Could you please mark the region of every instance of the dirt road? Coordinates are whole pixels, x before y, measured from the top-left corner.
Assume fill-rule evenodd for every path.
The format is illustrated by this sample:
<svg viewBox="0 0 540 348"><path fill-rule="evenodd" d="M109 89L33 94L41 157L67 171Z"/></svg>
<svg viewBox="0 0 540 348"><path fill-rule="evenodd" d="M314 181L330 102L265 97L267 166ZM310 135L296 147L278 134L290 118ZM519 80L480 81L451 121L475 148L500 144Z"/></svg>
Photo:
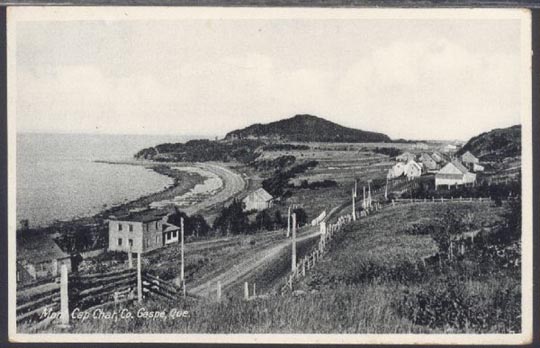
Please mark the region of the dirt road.
<svg viewBox="0 0 540 348"><path fill-rule="evenodd" d="M213 208L218 205L223 203L242 192L246 187L246 183L241 175L222 165L211 163L197 163L196 166L204 170L218 175L223 180L223 189L222 189L214 195L210 196L199 202L195 203L188 207L183 208L182 210L189 215L192 215Z"/></svg>
<svg viewBox="0 0 540 348"><path fill-rule="evenodd" d="M276 258L285 249L291 247L292 239L283 239L279 241L274 241L259 248L253 252L246 255L242 255L242 260L234 260L234 264L225 271L217 273L202 283L190 288L188 283L187 289L189 293L199 296L209 296L212 291L215 291L215 284L219 281L221 282L223 289L227 288L240 281L247 276L257 271L262 266ZM320 236L319 227L310 227L297 237L297 243L310 239Z"/></svg>

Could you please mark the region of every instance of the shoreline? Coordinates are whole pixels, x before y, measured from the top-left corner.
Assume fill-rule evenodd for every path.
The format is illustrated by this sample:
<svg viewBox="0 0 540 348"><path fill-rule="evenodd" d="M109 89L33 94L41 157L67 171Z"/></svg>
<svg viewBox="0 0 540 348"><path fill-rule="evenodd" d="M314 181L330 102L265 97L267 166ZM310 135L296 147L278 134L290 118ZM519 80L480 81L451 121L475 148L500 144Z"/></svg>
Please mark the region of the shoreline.
<svg viewBox="0 0 540 348"><path fill-rule="evenodd" d="M57 233L67 232L69 230L76 230L89 225L103 225L108 216L125 212L138 207L149 206L149 204L157 200L173 199L174 197L183 195L198 184L204 182L205 178L197 173L193 173L172 169L169 163L165 164L147 161L111 161L97 160L93 162L100 163L127 165L135 165L144 166L159 174L170 178L174 181L164 188L158 191L143 195L135 199L115 204L108 205L104 204L102 208L96 213L85 216L76 216L67 220L57 221L41 226L32 227L28 229L34 232ZM187 166L187 163L182 164ZM18 227L17 231L21 230Z"/></svg>

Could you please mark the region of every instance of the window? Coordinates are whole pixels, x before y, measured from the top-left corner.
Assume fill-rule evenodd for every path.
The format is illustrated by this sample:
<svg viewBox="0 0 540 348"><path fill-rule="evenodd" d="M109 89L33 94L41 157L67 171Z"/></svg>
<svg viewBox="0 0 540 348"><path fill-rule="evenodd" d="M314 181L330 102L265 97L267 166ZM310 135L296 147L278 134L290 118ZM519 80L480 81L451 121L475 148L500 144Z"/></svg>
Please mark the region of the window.
<svg viewBox="0 0 540 348"><path fill-rule="evenodd" d="M123 226L122 225L120 222L118 225L118 230L121 231L122 231Z"/></svg>
<svg viewBox="0 0 540 348"><path fill-rule="evenodd" d="M128 242L130 248L133 247L133 240L131 239L129 239Z"/></svg>
<svg viewBox="0 0 540 348"><path fill-rule="evenodd" d="M173 231L172 234L173 238L176 238L177 236L177 231Z"/></svg>
<svg viewBox="0 0 540 348"><path fill-rule="evenodd" d="M156 220L155 225L156 231L158 228L158 220L157 222Z"/></svg>
<svg viewBox="0 0 540 348"><path fill-rule="evenodd" d="M133 232L133 225L131 224L128 225L129 231L129 232Z"/></svg>
<svg viewBox="0 0 540 348"><path fill-rule="evenodd" d="M159 243L159 235L156 235L155 241L157 242L155 243Z"/></svg>
<svg viewBox="0 0 540 348"><path fill-rule="evenodd" d="M118 246L122 246L122 238L119 238L118 241Z"/></svg>

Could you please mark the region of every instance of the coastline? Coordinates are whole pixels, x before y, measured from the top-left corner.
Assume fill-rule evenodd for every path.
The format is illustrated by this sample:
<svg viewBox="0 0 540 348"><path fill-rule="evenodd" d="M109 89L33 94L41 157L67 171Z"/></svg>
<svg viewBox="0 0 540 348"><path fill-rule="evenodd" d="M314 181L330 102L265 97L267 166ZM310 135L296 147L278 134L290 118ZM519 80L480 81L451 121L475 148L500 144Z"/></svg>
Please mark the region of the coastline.
<svg viewBox="0 0 540 348"><path fill-rule="evenodd" d="M108 161L96 160L95 163L100 163L144 166L162 175L167 176L173 180L172 184L159 191L144 195L132 200L109 206L104 205L100 211L92 215L74 217L70 219L61 221L56 221L46 225L31 228L32 232L58 233L62 234L71 231L80 229L89 226L95 226L102 227L104 220L111 215L124 213L134 208L146 206L157 200L173 199L174 197L183 195L198 184L204 182L205 178L197 173L193 173L172 169L170 164L166 164L147 161Z"/></svg>

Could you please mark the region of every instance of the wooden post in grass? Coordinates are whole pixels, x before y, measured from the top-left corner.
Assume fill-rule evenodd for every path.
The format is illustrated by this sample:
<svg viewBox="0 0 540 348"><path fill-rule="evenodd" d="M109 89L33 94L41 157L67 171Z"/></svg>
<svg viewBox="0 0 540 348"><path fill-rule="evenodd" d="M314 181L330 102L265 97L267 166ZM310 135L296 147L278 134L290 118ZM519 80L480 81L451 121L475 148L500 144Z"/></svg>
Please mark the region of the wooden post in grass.
<svg viewBox="0 0 540 348"><path fill-rule="evenodd" d="M133 268L133 263L131 247L130 246L130 250L128 252L128 268L131 269Z"/></svg>
<svg viewBox="0 0 540 348"><path fill-rule="evenodd" d="M217 301L220 302L221 300L221 281L217 281Z"/></svg>
<svg viewBox="0 0 540 348"><path fill-rule="evenodd" d="M142 281L141 262L141 252L138 252L137 255L137 298L139 303L142 303L142 295L143 291L142 286Z"/></svg>
<svg viewBox="0 0 540 348"><path fill-rule="evenodd" d="M253 283L253 296L255 299L256 295L256 283Z"/></svg>
<svg viewBox="0 0 540 348"><path fill-rule="evenodd" d="M290 235L291 225L291 207L290 204L288 208L287 219L287 231L286 236L288 239Z"/></svg>
<svg viewBox="0 0 540 348"><path fill-rule="evenodd" d="M249 286L248 282L245 282L244 285L244 299L247 300L249 299Z"/></svg>
<svg viewBox="0 0 540 348"><path fill-rule="evenodd" d="M367 206L366 203L366 195L365 186L363 186L363 201L362 206L365 211Z"/></svg>
<svg viewBox="0 0 540 348"><path fill-rule="evenodd" d="M356 221L356 217L355 210L356 212L355 203L356 196L355 189L353 189L352 194L352 208L353 220Z"/></svg>
<svg viewBox="0 0 540 348"><path fill-rule="evenodd" d="M385 195L384 196L386 201L388 198L388 176L386 179L385 191Z"/></svg>
<svg viewBox="0 0 540 348"><path fill-rule="evenodd" d="M66 264L61 264L61 281L60 294L61 298L60 299L61 311L60 315L61 321L61 326L68 327L70 318L69 311L68 285L68 272Z"/></svg>
<svg viewBox="0 0 540 348"><path fill-rule="evenodd" d="M371 209L372 205L372 201L371 188L370 186L371 180L368 180L368 204Z"/></svg>
<svg viewBox="0 0 540 348"><path fill-rule="evenodd" d="M294 274L296 271L296 215L294 212L292 215L292 250L291 265L291 269Z"/></svg>
<svg viewBox="0 0 540 348"><path fill-rule="evenodd" d="M180 277L182 282L184 282L184 258L184 220L185 219L181 218L181 272Z"/></svg>

